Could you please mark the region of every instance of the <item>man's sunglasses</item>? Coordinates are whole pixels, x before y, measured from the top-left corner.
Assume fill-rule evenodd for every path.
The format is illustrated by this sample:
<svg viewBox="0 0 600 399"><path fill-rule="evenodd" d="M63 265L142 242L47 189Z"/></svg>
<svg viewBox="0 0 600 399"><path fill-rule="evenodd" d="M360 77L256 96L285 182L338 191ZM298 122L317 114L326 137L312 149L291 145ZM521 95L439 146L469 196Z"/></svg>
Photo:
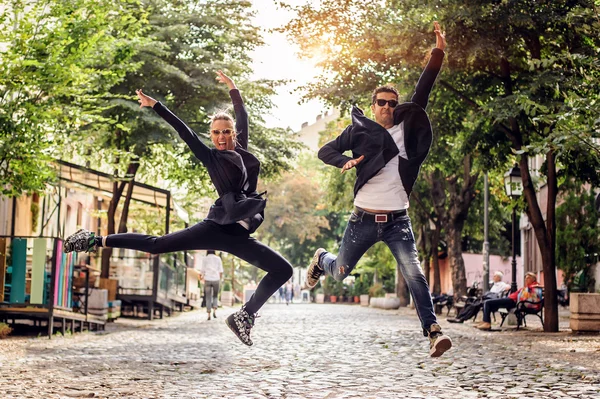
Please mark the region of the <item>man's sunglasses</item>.
<svg viewBox="0 0 600 399"><path fill-rule="evenodd" d="M222 133L223 135L227 136L231 135L234 131L235 130L227 128L221 130L215 129L211 130L211 133L216 136L217 136Z"/></svg>
<svg viewBox="0 0 600 399"><path fill-rule="evenodd" d="M394 108L398 105L398 101L396 100L392 100L378 99L375 101L378 106L383 107L388 103L390 108Z"/></svg>

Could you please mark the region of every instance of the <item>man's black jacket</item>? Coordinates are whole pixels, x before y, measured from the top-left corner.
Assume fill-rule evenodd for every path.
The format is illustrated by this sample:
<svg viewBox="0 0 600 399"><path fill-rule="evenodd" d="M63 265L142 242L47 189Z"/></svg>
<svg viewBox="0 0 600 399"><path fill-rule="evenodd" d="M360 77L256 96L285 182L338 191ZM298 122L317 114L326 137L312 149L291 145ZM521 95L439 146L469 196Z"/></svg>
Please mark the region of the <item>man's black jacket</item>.
<svg viewBox="0 0 600 399"><path fill-rule="evenodd" d="M250 219L250 233L254 232L262 223L264 216L263 212L267 201L256 193L257 184L260 167L260 163L256 157L247 151L248 145L248 115L243 103L239 90L235 89L229 92L234 107L236 123L237 141L235 150L219 150L207 147L196 133L160 102L155 103L153 109L174 128L190 148L194 154L205 166L218 193L219 197L211 207L205 220L210 220L222 225L235 223L241 220Z"/></svg>
<svg viewBox="0 0 600 399"><path fill-rule="evenodd" d="M352 110L352 124L343 131L340 136L324 145L318 152L318 157L327 164L341 168L350 160L364 155L364 160L357 164L356 169L357 177L354 188L354 195L394 157L399 155L398 147L387 130L374 121L366 117L361 109L355 106ZM429 61L418 82L410 102L399 104L393 111L394 125L404 122L404 142L408 159L399 156L399 172L404 188L409 197L419 172L421 166L428 154L432 143L432 130L430 122L425 110L431 90L441 68L445 52L434 47ZM343 155L346 150L351 150L353 158Z"/></svg>

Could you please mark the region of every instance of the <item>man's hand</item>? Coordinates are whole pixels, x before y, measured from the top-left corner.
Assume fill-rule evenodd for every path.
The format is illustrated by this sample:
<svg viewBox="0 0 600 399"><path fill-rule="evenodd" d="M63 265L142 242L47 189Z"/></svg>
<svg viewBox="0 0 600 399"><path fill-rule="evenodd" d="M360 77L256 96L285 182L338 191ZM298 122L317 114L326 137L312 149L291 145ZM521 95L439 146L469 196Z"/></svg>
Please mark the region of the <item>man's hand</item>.
<svg viewBox="0 0 600 399"><path fill-rule="evenodd" d="M154 99L144 94L141 89L135 90L138 97L138 101L140 104L140 108L145 107L152 107L158 102Z"/></svg>
<svg viewBox="0 0 600 399"><path fill-rule="evenodd" d="M219 82L224 83L227 85L230 90L236 89L236 85L234 83L231 78L230 78L226 75L220 70L218 70L217 73L217 78L216 78Z"/></svg>
<svg viewBox="0 0 600 399"><path fill-rule="evenodd" d="M363 160L364 160L364 155L361 155L359 158L348 161L342 168L341 173L343 173L348 170L354 167Z"/></svg>
<svg viewBox="0 0 600 399"><path fill-rule="evenodd" d="M442 32L439 24L436 20L434 23L434 31L436 35L436 48L437 48L443 51L445 49L446 45L445 32Z"/></svg>

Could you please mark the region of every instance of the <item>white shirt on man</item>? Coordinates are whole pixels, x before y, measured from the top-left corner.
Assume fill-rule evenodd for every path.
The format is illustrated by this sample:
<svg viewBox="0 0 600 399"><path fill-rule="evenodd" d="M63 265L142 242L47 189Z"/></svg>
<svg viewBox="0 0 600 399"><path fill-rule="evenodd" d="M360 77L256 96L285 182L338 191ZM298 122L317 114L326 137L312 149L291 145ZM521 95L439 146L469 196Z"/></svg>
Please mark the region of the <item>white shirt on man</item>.
<svg viewBox="0 0 600 399"><path fill-rule="evenodd" d="M490 287L490 292L497 293L499 294L510 288L510 285L502 281L498 282L494 282L491 288Z"/></svg>
<svg viewBox="0 0 600 399"><path fill-rule="evenodd" d="M203 275L205 281L220 281L220 274L223 273L223 268L221 258L213 254L208 254L203 260L202 264L199 270Z"/></svg>
<svg viewBox="0 0 600 399"><path fill-rule="evenodd" d="M399 125L395 125L391 128L387 129L394 140L399 150L399 154L387 163L375 176L368 180L358 192L354 201L354 205L361 208L392 211L406 209L409 207L409 202L408 197L402 183L399 173L399 161L398 156L408 159L404 143L404 126L402 121Z"/></svg>

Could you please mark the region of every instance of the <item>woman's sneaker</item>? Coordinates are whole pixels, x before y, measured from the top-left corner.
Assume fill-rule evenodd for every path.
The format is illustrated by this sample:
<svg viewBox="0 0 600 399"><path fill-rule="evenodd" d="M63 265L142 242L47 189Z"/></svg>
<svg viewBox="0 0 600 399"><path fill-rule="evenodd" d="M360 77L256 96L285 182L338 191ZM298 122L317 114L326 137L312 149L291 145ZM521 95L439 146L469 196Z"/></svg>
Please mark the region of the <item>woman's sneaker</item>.
<svg viewBox="0 0 600 399"><path fill-rule="evenodd" d="M227 317L225 321L227 325L232 331L245 345L252 346L253 343L250 337L250 333L256 319L257 315L250 315L243 306L242 309L234 313Z"/></svg>
<svg viewBox="0 0 600 399"><path fill-rule="evenodd" d="M438 324L432 324L428 332L430 343L430 357L438 357L448 350L452 347L452 342L450 338L442 333L441 328Z"/></svg>
<svg viewBox="0 0 600 399"><path fill-rule="evenodd" d="M320 265L320 255L327 251L322 248L317 249L309 266L307 270L307 275L306 284L304 288L308 289L312 289L316 286L324 272L324 269Z"/></svg>
<svg viewBox="0 0 600 399"><path fill-rule="evenodd" d="M84 229L80 229L75 233L65 239L64 244L64 253L75 252L96 252L97 249L95 233L89 231Z"/></svg>

